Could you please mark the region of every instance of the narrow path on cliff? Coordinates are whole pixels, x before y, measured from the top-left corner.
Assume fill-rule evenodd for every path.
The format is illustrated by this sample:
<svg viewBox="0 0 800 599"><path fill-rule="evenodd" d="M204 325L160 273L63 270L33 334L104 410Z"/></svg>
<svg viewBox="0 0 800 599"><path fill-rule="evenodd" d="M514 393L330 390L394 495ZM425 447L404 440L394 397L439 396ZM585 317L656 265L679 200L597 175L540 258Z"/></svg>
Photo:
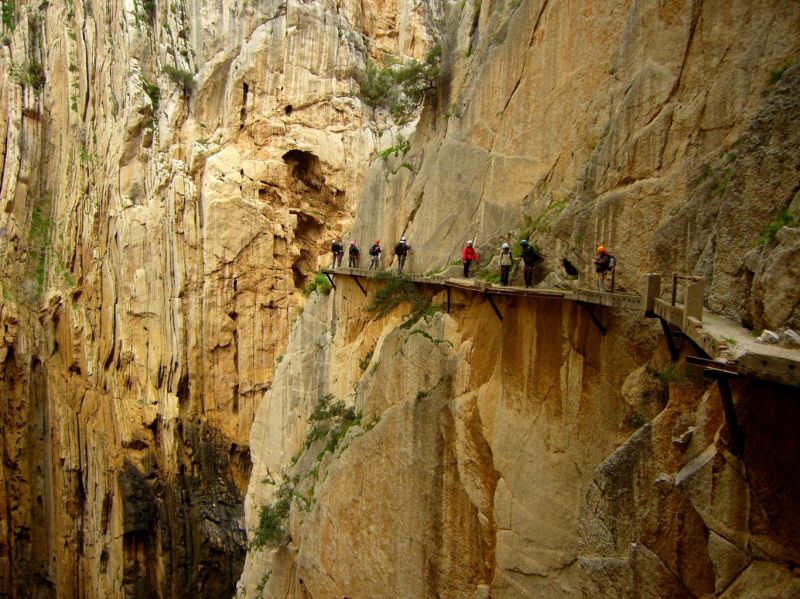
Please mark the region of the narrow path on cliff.
<svg viewBox="0 0 800 599"><path fill-rule="evenodd" d="M756 343L747 329L727 318L703 310L703 280L693 277L686 286L683 303L679 302L675 292L674 276L672 297L668 300L661 298L661 275L655 274L647 275L645 294L599 292L586 289L566 290L502 286L481 280L404 274L404 278L417 284L441 288L447 292L447 312L451 310L451 295L454 290L463 294L479 293L488 301L499 320L503 321L503 311L494 298L501 297L520 297L574 302L584 307L595 325L605 334L606 328L594 307L630 310L649 318L659 318L670 349L675 348L674 337L681 336L689 339L704 356L693 358L692 363L709 371L753 377L796 387L800 385L800 350ZM354 281L365 295L369 294L360 279L380 281L396 275L388 271L374 271L354 268L322 269L335 289L337 276L346 276Z"/></svg>

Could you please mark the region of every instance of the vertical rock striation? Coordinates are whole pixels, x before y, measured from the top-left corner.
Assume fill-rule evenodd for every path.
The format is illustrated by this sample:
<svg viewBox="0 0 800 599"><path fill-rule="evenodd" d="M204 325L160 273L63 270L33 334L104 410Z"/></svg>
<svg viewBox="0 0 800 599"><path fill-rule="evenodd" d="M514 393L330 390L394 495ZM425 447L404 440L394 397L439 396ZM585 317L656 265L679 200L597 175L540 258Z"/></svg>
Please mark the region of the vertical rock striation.
<svg viewBox="0 0 800 599"><path fill-rule="evenodd" d="M222 2L3 1L0 102L7 116L1 122L0 247L2 253L3 477L0 517L0 596L217 596L232 593L246 551L241 499L251 470L248 437L257 402L271 383L300 292L326 244L348 224L374 142L351 76L369 54L422 55L430 44L437 3L370 3L226 0Z"/></svg>

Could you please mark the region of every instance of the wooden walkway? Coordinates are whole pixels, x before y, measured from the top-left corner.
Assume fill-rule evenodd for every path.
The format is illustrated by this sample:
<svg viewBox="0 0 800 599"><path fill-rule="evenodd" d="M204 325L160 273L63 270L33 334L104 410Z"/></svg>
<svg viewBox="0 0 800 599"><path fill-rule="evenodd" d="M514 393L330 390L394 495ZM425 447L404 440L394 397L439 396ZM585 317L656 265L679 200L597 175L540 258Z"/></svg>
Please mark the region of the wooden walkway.
<svg viewBox="0 0 800 599"><path fill-rule="evenodd" d="M647 274L645 295L601 292L584 289L569 290L529 288L493 284L477 279L451 278L404 273L405 278L416 283L446 289L448 293L448 309L451 290L478 293L486 297L498 318L504 319L500 308L494 301L495 297L522 297L536 299L552 299L575 302L586 307L587 312L604 335L606 329L592 307L597 306L640 312L642 316L659 319L673 358L677 359L678 350L675 341L677 337L688 338L706 357L687 358L688 362L704 369L710 375L727 377L748 376L792 386L800 386L800 350L784 348L756 343L749 331L731 320L712 314L703 314L704 282L701 278L672 276L672 295L668 300L661 297L661 274ZM367 292L359 279L379 279L391 271L375 271L343 267L336 269L322 269L335 288L335 277L343 276L352 277L366 296ZM681 298L676 295L680 278L686 281Z"/></svg>

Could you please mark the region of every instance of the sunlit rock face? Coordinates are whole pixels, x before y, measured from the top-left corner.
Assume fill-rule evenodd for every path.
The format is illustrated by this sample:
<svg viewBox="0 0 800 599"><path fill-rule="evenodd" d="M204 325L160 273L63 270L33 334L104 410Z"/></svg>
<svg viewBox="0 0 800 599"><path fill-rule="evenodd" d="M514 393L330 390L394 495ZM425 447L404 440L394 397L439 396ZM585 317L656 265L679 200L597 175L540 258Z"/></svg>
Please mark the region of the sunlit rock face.
<svg viewBox="0 0 800 599"><path fill-rule="evenodd" d="M383 2L222 1L118 2L3 2L0 102L7 116L0 123L4 143L0 204L2 356L3 485L0 494L0 596L129 597L233 594L246 551L242 497L250 475L249 432L257 404L270 386L305 284L332 237L348 227L376 141L370 113L359 102L354 75L370 56L424 56L433 40L437 3Z"/></svg>
<svg viewBox="0 0 800 599"><path fill-rule="evenodd" d="M782 474L796 468L794 390L757 381L729 382L744 440L744 452L733 451L722 407L723 386L672 366L659 328L637 314L602 312L605 336L584 308L543 299L502 301L502 323L480 294L456 294L450 310L404 326L410 303L381 319L368 310L383 282L363 283L367 292L340 276L331 295L313 298L295 325L272 388L260 404L251 433L253 471L246 500L246 522L252 539L264 508L277 505L283 488L292 488L291 505L280 540L248 552L238 594L249 597L727 597L790 596L800 593L790 515L800 501L800 490ZM444 21L443 81L424 109L407 151L372 163L355 216L352 237L360 240L408 238L413 250L406 267L417 273L453 273L464 242L472 238L487 264L503 242L529 238L543 249L547 281L559 281L562 257L580 270L578 285L593 284L591 258L601 242L618 257L617 288L640 292L645 272L681 272L706 277L706 308L759 328L796 326L796 225L768 232L784 210L798 218L798 76L800 7L786 2L671 3L621 2L560 3L525 1L448 3ZM319 439L313 414L321 397L338 397L361 415L345 433Z"/></svg>

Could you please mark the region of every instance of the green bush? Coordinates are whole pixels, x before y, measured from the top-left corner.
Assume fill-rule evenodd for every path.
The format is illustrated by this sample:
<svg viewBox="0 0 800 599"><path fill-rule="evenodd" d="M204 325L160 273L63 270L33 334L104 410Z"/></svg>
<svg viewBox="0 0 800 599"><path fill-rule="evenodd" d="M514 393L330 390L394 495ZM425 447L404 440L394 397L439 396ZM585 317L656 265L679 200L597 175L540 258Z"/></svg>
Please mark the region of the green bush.
<svg viewBox="0 0 800 599"><path fill-rule="evenodd" d="M258 549L268 546L275 546L286 542L288 535L286 527L297 480L285 477L276 493L274 502L261 507L259 514L259 522L253 532L253 538L251 542L251 548Z"/></svg>
<svg viewBox="0 0 800 599"><path fill-rule="evenodd" d="M371 302L367 307L367 311L379 317L384 317L402 303L409 303L412 308L412 315L417 314L417 320L430 304L430 300L419 291L413 282L402 276L398 276L390 272L380 272L376 278L386 283L375 293Z"/></svg>
<svg viewBox="0 0 800 599"><path fill-rule="evenodd" d="M328 296L332 288L329 280L324 273L317 272L311 282L308 283L304 289L305 296L308 296L315 291L322 295Z"/></svg>
<svg viewBox="0 0 800 599"><path fill-rule="evenodd" d="M799 224L796 218L787 210L780 212L776 218L765 226L759 239L759 246L763 247L770 244L775 238L779 230L785 226L796 226Z"/></svg>
<svg viewBox="0 0 800 599"><path fill-rule="evenodd" d="M160 99L160 90L157 84L148 82L147 80L144 80L144 91L148 96L150 100L152 105L152 109L154 113L158 110Z"/></svg>
<svg viewBox="0 0 800 599"><path fill-rule="evenodd" d="M12 65L10 72L10 76L15 82L23 87L31 87L38 95L44 88L46 80L43 64L36 62L26 62L19 65Z"/></svg>
<svg viewBox="0 0 800 599"><path fill-rule="evenodd" d="M188 92L192 90L195 85L194 74L188 71L179 68L173 65L164 65L162 68L162 72L168 76L172 81L180 86L184 91Z"/></svg>
<svg viewBox="0 0 800 599"><path fill-rule="evenodd" d="M390 146L381 151L380 155L383 160L387 161L389 157L393 155L397 158L401 153L404 157L410 149L410 142L401 136L398 137L397 143Z"/></svg>
<svg viewBox="0 0 800 599"><path fill-rule="evenodd" d="M439 75L442 50L441 45L437 44L429 52L424 61L419 61L412 59L401 65L391 64L381 67L368 60L364 70L356 76L360 87L359 97L369 106L373 108L381 107L387 109L396 123L401 124L409 121L428 95L435 90Z"/></svg>
<svg viewBox="0 0 800 599"><path fill-rule="evenodd" d="M0 9L2 16L2 22L5 28L12 31L14 30L16 21L15 18L15 10L16 8L14 0L3 0Z"/></svg>

